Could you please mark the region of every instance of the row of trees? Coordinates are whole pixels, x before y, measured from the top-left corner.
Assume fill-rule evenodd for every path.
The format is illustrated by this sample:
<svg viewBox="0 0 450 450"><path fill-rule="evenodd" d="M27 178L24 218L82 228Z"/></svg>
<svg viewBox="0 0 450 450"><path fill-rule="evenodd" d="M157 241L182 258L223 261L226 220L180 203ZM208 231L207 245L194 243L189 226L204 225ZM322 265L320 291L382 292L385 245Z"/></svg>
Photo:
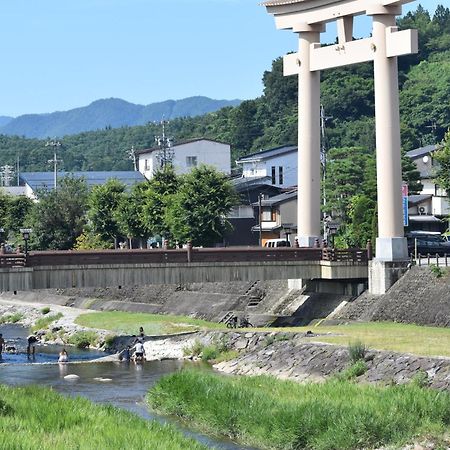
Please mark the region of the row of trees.
<svg viewBox="0 0 450 450"><path fill-rule="evenodd" d="M39 192L37 202L33 203L26 199L8 199L10 212L2 217L12 217L5 224L6 231L20 239L16 223L32 229L29 245L31 249L84 249L117 247L119 239L127 239L130 245L137 240L143 245L151 237L163 237L171 242L185 243L190 239L195 246L211 246L222 241L225 234L231 228L226 216L238 200L233 187L225 175L208 166L201 166L185 176L177 176L171 166L156 172L150 181L134 185L130 190L119 181L112 179L103 185L96 186L89 190L84 179L67 176L61 179L57 190L43 190ZM16 211L23 201L26 206L19 217Z"/></svg>

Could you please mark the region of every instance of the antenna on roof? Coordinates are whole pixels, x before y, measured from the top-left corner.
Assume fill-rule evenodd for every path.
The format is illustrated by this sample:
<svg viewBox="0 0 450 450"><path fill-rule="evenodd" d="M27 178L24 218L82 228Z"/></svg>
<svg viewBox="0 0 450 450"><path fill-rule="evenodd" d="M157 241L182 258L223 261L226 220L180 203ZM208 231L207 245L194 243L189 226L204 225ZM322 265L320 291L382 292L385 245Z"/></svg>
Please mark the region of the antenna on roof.
<svg viewBox="0 0 450 450"><path fill-rule="evenodd" d="M127 151L128 157L128 158L132 160L133 162L134 171L136 171L138 170L137 167L136 157L134 145L132 145L130 150Z"/></svg>
<svg viewBox="0 0 450 450"><path fill-rule="evenodd" d="M169 122L163 119L161 122L162 130L162 136L155 136L155 142L159 150L157 154L157 160L158 158L160 168L164 168L166 166L173 166L174 152L172 148L173 141L173 137L166 137L166 126Z"/></svg>

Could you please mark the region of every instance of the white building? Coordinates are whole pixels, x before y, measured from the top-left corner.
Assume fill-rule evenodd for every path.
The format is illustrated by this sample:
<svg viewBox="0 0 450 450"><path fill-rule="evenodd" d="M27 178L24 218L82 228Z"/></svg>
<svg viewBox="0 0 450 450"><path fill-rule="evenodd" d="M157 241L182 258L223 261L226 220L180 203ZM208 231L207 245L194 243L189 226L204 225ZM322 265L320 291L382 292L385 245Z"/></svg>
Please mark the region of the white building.
<svg viewBox="0 0 450 450"><path fill-rule="evenodd" d="M430 145L413 150L407 153L407 156L412 159L420 173L420 180L423 186L422 190L419 194L429 196L426 206L418 204L418 208L417 213L423 215L434 215L440 217L449 215L450 211L448 199L445 190L440 187L435 181L436 162L433 157L433 153L439 148L435 145Z"/></svg>
<svg viewBox="0 0 450 450"><path fill-rule="evenodd" d="M280 187L289 187L297 185L298 157L297 146L283 146L267 150L263 150L246 156L236 161L236 164L242 165L243 173L243 178L262 177L270 177L270 181L272 185Z"/></svg>
<svg viewBox="0 0 450 450"><path fill-rule="evenodd" d="M228 175L231 173L231 148L229 144L203 138L200 138L182 142L172 145L169 151L172 155L172 163L176 173L179 175L188 173L194 168L202 164L208 165L214 167L219 171ZM158 147L135 152L138 159L138 170L149 180L153 175L161 166L161 151Z"/></svg>

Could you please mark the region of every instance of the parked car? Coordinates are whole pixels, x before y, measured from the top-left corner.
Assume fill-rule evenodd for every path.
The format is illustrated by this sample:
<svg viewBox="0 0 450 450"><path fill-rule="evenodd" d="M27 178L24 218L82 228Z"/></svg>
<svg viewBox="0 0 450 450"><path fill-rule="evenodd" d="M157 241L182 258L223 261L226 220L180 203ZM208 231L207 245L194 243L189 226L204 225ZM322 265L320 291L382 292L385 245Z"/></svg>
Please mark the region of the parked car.
<svg viewBox="0 0 450 450"><path fill-rule="evenodd" d="M408 246L408 250L409 254L415 254L417 244L417 254L426 255L428 254L433 255L439 254L438 255L442 256L446 254L450 256L450 242L443 236L438 233L430 233L419 232L415 233L411 233L407 235Z"/></svg>
<svg viewBox="0 0 450 450"><path fill-rule="evenodd" d="M272 248L285 247L291 247L291 244L289 240L285 239L270 239L265 242L264 247Z"/></svg>

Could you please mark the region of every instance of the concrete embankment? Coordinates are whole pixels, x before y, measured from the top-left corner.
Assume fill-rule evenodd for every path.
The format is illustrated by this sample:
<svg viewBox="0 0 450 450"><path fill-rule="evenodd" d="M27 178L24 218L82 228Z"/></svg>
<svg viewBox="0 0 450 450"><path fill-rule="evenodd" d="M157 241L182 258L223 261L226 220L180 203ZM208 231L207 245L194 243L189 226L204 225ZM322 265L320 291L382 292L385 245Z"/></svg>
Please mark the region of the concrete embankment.
<svg viewBox="0 0 450 450"><path fill-rule="evenodd" d="M239 356L235 359L217 364L213 367L222 372L238 375L259 375L263 374L296 381L319 381L343 371L351 365L348 348L321 343L311 342L311 338L302 333L242 332L229 331L231 332L208 332L172 337L162 337L151 339L145 343L146 357L150 359L182 358L186 357L184 349L192 347L197 341L204 345L208 345L219 342L226 343L228 347L239 351ZM430 387L443 390L450 390L450 358L430 358L392 352L368 350L365 357L367 368L366 374L358 377L358 381L364 382L388 384L392 383L401 384L409 382L419 373L426 377Z"/></svg>
<svg viewBox="0 0 450 450"><path fill-rule="evenodd" d="M450 327L450 269L442 269L442 274L427 267L414 266L385 294L380 296L373 296L366 293L346 305L334 318L348 320L373 321L391 321L445 327Z"/></svg>

